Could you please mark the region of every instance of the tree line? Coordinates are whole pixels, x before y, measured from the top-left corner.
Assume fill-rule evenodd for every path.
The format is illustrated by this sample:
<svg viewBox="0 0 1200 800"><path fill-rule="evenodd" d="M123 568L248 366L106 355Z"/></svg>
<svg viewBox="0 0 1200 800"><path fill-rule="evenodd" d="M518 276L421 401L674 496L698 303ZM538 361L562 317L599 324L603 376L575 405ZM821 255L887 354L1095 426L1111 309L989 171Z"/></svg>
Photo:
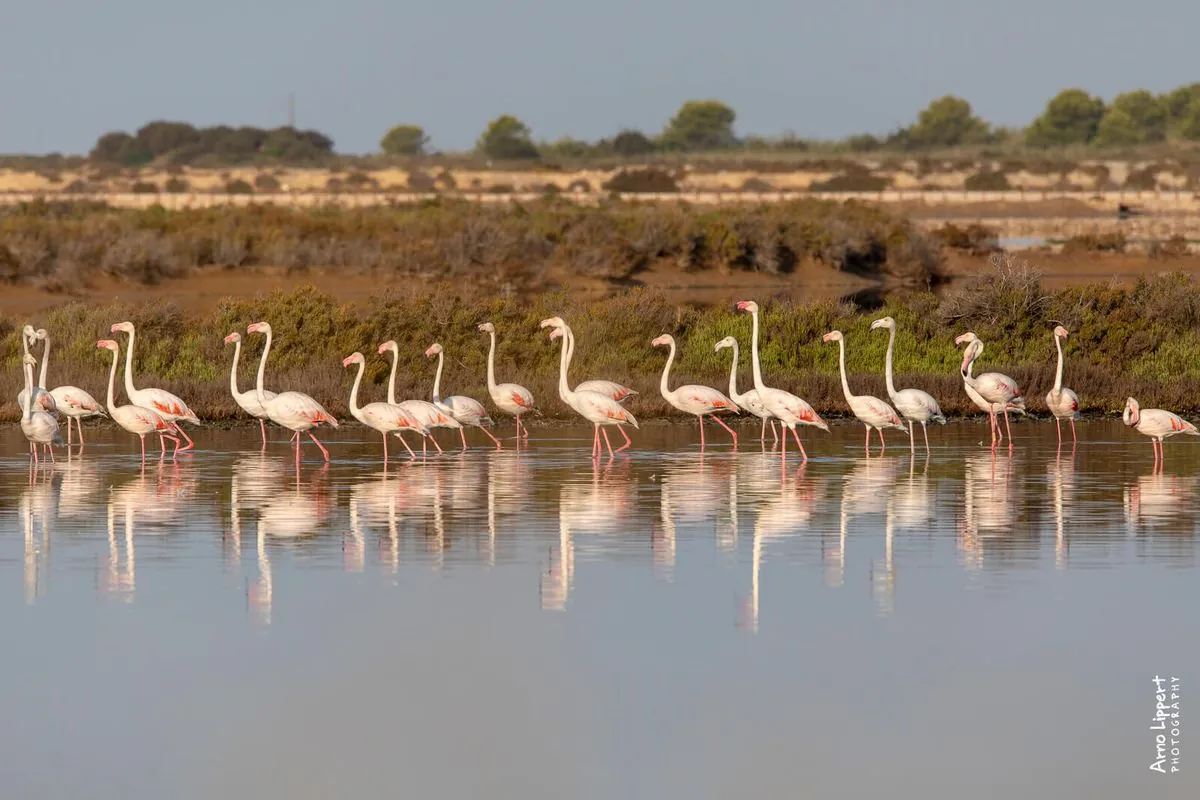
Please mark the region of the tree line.
<svg viewBox="0 0 1200 800"><path fill-rule="evenodd" d="M820 148L856 153L887 152L916 152L964 146L1048 148L1085 147L1109 149L1178 141L1200 141L1200 83L1191 83L1161 94L1138 89L1117 95L1110 103L1079 88L1065 89L1049 100L1041 114L1025 128L996 127L975 114L968 100L950 94L933 100L912 123L882 136L861 133L833 143L807 140L790 134L777 137L739 136L735 133L736 112L730 105L715 99L686 101L656 135L629 128L595 141L566 137L553 141L535 141L531 127L509 113L492 120L476 141L474 153L498 161L543 160L567 161L612 158L635 158L674 153L736 151L763 152L800 152ZM334 157L333 140L320 132L283 127L272 129L221 126L198 128L184 122L154 121L134 133L110 132L100 137L89 156L98 161L138 166L158 161L169 164L322 163ZM429 137L420 125L405 123L389 129L379 143L384 155L417 157L434 154Z"/></svg>

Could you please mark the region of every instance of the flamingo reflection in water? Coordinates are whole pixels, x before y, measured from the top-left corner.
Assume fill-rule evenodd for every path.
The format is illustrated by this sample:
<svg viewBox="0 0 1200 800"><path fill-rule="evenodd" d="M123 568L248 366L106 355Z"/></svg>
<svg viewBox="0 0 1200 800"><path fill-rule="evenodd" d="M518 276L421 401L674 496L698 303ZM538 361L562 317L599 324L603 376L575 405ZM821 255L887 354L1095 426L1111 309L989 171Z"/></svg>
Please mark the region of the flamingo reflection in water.
<svg viewBox="0 0 1200 800"><path fill-rule="evenodd" d="M897 529L918 532L930 531L934 518L934 496L929 484L928 468L930 459L925 458L922 471L917 474L915 453L910 452L908 478L897 481L888 495L885 508L884 559L882 568L876 567L876 562L872 561L871 578L880 612L889 616L894 610L896 575L894 552L894 536Z"/></svg>
<svg viewBox="0 0 1200 800"><path fill-rule="evenodd" d="M34 466L31 461L29 485L22 490L18 502L18 512L24 525L24 552L23 557L25 602L32 605L43 592L41 576L47 567L50 555L52 526L51 519L55 514L56 499L53 484L56 470ZM35 533L40 527L40 539Z"/></svg>
<svg viewBox="0 0 1200 800"><path fill-rule="evenodd" d="M1018 498L1012 490L1013 456L1001 454L994 448L990 453L967 456L964 467L964 505L958 540L964 567L979 569L983 565L984 555L983 540L989 537L1003 537L1011 534L1016 514L1014 506Z"/></svg>
<svg viewBox="0 0 1200 800"><path fill-rule="evenodd" d="M498 520L502 517L508 517L522 513L527 506L532 484L529 478L531 470L528 464L528 458L517 451L497 451L488 452L487 491L488 565L494 566L496 559Z"/></svg>
<svg viewBox="0 0 1200 800"><path fill-rule="evenodd" d="M347 548L346 565L348 569L363 570L365 558L365 534L371 527L380 526L386 528L386 540L382 535L379 540L380 560L388 572L394 576L398 571L399 561L399 547L400 497L403 490L401 480L384 469L374 475L358 481L351 487L348 505L351 537L356 548Z"/></svg>
<svg viewBox="0 0 1200 800"><path fill-rule="evenodd" d="M1190 537L1195 521L1195 501L1200 478L1193 476L1186 477L1173 474L1164 474L1159 463L1153 467L1151 474L1143 474L1123 487L1123 507L1127 533L1132 536L1153 530L1169 530L1176 528Z"/></svg>
<svg viewBox="0 0 1200 800"><path fill-rule="evenodd" d="M676 560L676 524L679 519L697 523L717 519L719 508L727 502L728 489L722 480L722 473L730 469L728 459L710 460L702 452L696 458L669 458L664 461L660 479L660 523L652 529L652 542L655 564L664 570L664 574L669 578ZM718 520L716 534L720 538L720 524Z"/></svg>
<svg viewBox="0 0 1200 800"><path fill-rule="evenodd" d="M1055 544L1055 568L1062 569L1066 568L1070 545L1065 533L1065 522L1066 510L1071 504L1075 491L1075 451L1073 447L1069 458L1064 458L1059 455L1047 465L1047 474L1051 487L1056 531Z"/></svg>
<svg viewBox="0 0 1200 800"><path fill-rule="evenodd" d="M844 584L845 549L849 523L853 517L869 514L886 514L899 467L899 459L875 456L856 459L855 467L844 475L840 504L838 544L824 554L826 565L826 584L832 588L840 587Z"/></svg>
<svg viewBox="0 0 1200 800"><path fill-rule="evenodd" d="M144 465L135 477L110 490L106 511L109 552L108 573L101 579L100 588L124 602L132 602L134 598L136 557L135 530L140 522L140 536L170 534L180 520L181 512L197 482L191 465L160 461L149 475ZM115 521L120 517L124 520L123 538L118 538ZM125 550L123 562L121 556L121 544Z"/></svg>

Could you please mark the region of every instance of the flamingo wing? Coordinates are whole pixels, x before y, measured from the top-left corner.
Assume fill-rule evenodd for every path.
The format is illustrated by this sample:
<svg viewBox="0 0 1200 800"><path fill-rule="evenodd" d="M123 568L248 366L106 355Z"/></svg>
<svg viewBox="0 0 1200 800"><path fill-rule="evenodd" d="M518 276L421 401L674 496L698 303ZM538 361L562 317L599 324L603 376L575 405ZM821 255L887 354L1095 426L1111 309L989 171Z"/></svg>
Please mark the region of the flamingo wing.
<svg viewBox="0 0 1200 800"><path fill-rule="evenodd" d="M49 392L58 407L66 413L73 415L92 414L105 414L103 408L88 392L73 386L60 386Z"/></svg>
<svg viewBox="0 0 1200 800"><path fill-rule="evenodd" d="M592 392L607 396L616 401L620 402L637 392L628 387L612 381L596 379L582 382L575 387L575 391L581 391Z"/></svg>
<svg viewBox="0 0 1200 800"><path fill-rule="evenodd" d="M494 424L482 404L472 398L465 396L451 396L442 399L442 404L460 424L477 425L489 425Z"/></svg>
<svg viewBox="0 0 1200 800"><path fill-rule="evenodd" d="M171 393L158 388L144 388L135 391L134 395L130 397L131 401L140 406L153 409L168 420L180 419L199 424L199 419L183 400Z"/></svg>
<svg viewBox="0 0 1200 800"><path fill-rule="evenodd" d="M301 392L289 391L278 394L267 401L267 411L272 419L293 430L298 426L305 426L304 429L322 424L328 424L336 428L338 424L335 418L325 410L323 406L311 397Z"/></svg>
<svg viewBox="0 0 1200 800"><path fill-rule="evenodd" d="M508 383L497 386L497 392L506 397L518 408L526 410L532 409L534 405L534 399L532 393L524 387L516 384Z"/></svg>
<svg viewBox="0 0 1200 800"><path fill-rule="evenodd" d="M699 385L685 385L677 388L674 393L676 398L690 413L701 414L714 413L722 411L737 411L736 404L721 392L710 387Z"/></svg>

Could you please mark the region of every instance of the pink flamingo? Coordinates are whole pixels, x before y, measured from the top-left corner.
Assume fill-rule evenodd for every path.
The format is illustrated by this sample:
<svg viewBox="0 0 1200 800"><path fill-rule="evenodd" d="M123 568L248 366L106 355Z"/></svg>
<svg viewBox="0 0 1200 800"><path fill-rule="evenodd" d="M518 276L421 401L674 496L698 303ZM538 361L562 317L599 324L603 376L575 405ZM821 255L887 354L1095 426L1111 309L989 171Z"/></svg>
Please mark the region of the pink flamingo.
<svg viewBox="0 0 1200 800"><path fill-rule="evenodd" d="M413 430L424 436L428 434L428 429L403 408L394 404L379 402L373 402L361 407L358 404L358 392L365 369L365 359L361 352L355 352L343 360L343 367L358 364L358 371L350 395L349 407L351 414L363 424L380 432L383 438L384 464L388 459L387 437L389 433L404 430ZM398 437L412 458L416 456L403 437Z"/></svg>
<svg viewBox="0 0 1200 800"><path fill-rule="evenodd" d="M245 392L239 392L237 382L237 375L242 339L240 333L232 332L223 339L226 344L233 342L235 346L230 376L230 390L234 400L246 413L259 420L262 437L262 447L266 449L267 441L265 430L265 421L267 417L267 412L258 398L258 392L252 389ZM274 398L276 393L264 390L262 395L268 400Z"/></svg>
<svg viewBox="0 0 1200 800"><path fill-rule="evenodd" d="M525 387L512 383L497 384L495 380L494 365L496 346L496 332L493 323L487 322L478 325L478 330L490 334L490 344L487 365L487 381L488 389L494 404L503 411L515 417L518 441L528 438L528 432L521 423L521 415L534 410L534 399L532 393Z"/></svg>
<svg viewBox="0 0 1200 800"><path fill-rule="evenodd" d="M31 395L34 397L35 407L53 415L58 413L56 402L51 394L45 391L44 387L34 386L28 389L22 389L17 396L18 407L24 411L26 405L26 401ZM22 328L21 340L23 355L30 355L30 347L37 342L37 333L31 325L27 324ZM44 382L44 369L43 371L43 384Z"/></svg>
<svg viewBox="0 0 1200 800"><path fill-rule="evenodd" d="M133 404L152 409L171 424L186 443L180 449L189 450L194 448L194 442L178 423L182 420L199 425L199 419L183 400L171 393L159 388L135 389L132 380L133 354L135 339L135 329L132 322L126 321L112 325L111 333L124 332L130 334L126 354L125 381L126 393Z"/></svg>
<svg viewBox="0 0 1200 800"><path fill-rule="evenodd" d="M608 396L620 403L639 392L614 381L599 379L593 379L582 382L575 387L575 391L583 391L594 392ZM575 347L575 339L573 331L561 317L553 317L542 321L540 327L544 328L550 325L563 328L567 343L567 359L568 369L573 358Z"/></svg>
<svg viewBox="0 0 1200 800"><path fill-rule="evenodd" d="M165 441L169 439L174 442L175 448L172 455L180 449L180 439L171 434L177 429L171 422L153 409L134 404L119 406L115 405L115 380L119 358L119 344L113 340L99 340L96 344L96 348L110 350L113 355L107 394L107 407L110 417L125 430L139 436L142 462L145 463L145 449L144 438L147 434L155 433L159 434L161 455L165 455Z"/></svg>
<svg viewBox="0 0 1200 800"><path fill-rule="evenodd" d="M337 429L337 420L309 395L295 391L286 391L269 398L264 388L264 372L273 337L271 326L265 320L248 325L247 333L265 333L266 339L257 373L256 394L269 419L279 425L295 432L291 440L295 445L295 454L298 465L300 458L300 434L306 432L321 451L325 461L329 461L328 451L314 435L311 430L325 423Z"/></svg>
<svg viewBox="0 0 1200 800"><path fill-rule="evenodd" d="M427 443L432 441L439 454L444 452L431 432L434 427L442 427L461 430L462 424L432 403L421 400L407 400L397 403L395 399L395 384L398 366L398 344L392 339L379 345L377 351L380 355L390 351L392 358L392 363L388 386L388 403L399 406L413 416L421 425L425 426L428 431L423 438L423 456L427 454ZM396 431L394 435L402 439L402 431Z"/></svg>
<svg viewBox="0 0 1200 800"><path fill-rule="evenodd" d="M982 411L990 414L992 404L987 401L968 383L966 379L973 376L973 360L979 356L983 351L984 346L981 340L977 339L970 343L964 352L964 359L971 354L972 363L968 365L967 374L964 378L964 389L970 400ZM1006 410L1025 415L1024 397L1017 397L1006 405ZM999 441L1003 442L1003 435L997 428L996 433Z"/></svg>
<svg viewBox="0 0 1200 800"><path fill-rule="evenodd" d="M839 369L844 396L853 413L864 424L866 431L865 448L869 456L870 431L874 429L878 431L882 454L886 447L883 434L884 428L893 428L908 432L908 428L891 405L876 397L867 395L855 395L850 392L845 365L845 352L844 335L838 329L824 334L823 342L836 341L839 346Z"/></svg>
<svg viewBox="0 0 1200 800"><path fill-rule="evenodd" d="M766 409L759 397L757 390L752 389L744 393L737 392L737 376L739 357L739 347L736 338L728 335L714 345L714 352L727 348L732 348L733 353L730 377L729 396L738 407L762 419L762 427L760 435L760 441L765 447L765 432L769 421L773 436L773 446L779 442L774 417Z"/></svg>
<svg viewBox="0 0 1200 800"><path fill-rule="evenodd" d="M808 460L806 452L795 429L798 424L810 425L828 432L828 425L807 402L785 391L765 386L761 373L759 357L759 307L755 301L738 301L736 307L740 310L748 312L752 315L752 363L755 388L765 408L789 430L801 452L804 463ZM786 434L782 434L781 461L786 458Z"/></svg>
<svg viewBox="0 0 1200 800"><path fill-rule="evenodd" d="M998 444L997 437L999 426L997 415L999 409L1003 409L1005 420L1005 427L1009 436L1009 448L1012 449L1012 437L1008 413L1010 404L1020 399L1023 406L1023 399L1018 385L1012 378L1000 373L991 372L973 376L971 369L974 361L983 352L983 342L972 332L967 332L955 338L955 344L968 343L960 370L965 384L971 388L989 404L989 414L992 432L992 448Z"/></svg>
<svg viewBox="0 0 1200 800"><path fill-rule="evenodd" d="M67 447L72 445L71 423L73 419L79 432L80 446L85 445L81 424L82 419L94 417L107 417L105 410L88 392L75 386L63 385L48 391L55 409L67 417L68 428ZM39 382L39 390L45 391L51 341L46 329L37 329L36 338L44 341Z"/></svg>
<svg viewBox="0 0 1200 800"><path fill-rule="evenodd" d="M709 415L730 433L735 448L737 443L737 434L716 415L723 411L737 412L737 407L731 400L718 390L703 385L681 385L673 391L669 389L669 374L676 355L676 343L672 335L662 334L651 342L652 346L668 346L670 350L660 381L660 390L663 397L675 408L685 413L697 416L701 438L701 450L706 445L703 424L704 415Z"/></svg>
<svg viewBox="0 0 1200 800"><path fill-rule="evenodd" d="M1079 416L1079 402L1076 393L1070 389L1063 386L1063 379L1064 361L1062 347L1062 342L1068 335L1068 331L1061 325L1054 328L1053 335L1057 351L1057 368L1055 382L1052 389L1046 396L1047 406L1055 418L1058 437L1058 444L1061 449L1062 441L1061 422L1064 418L1070 421L1073 445L1077 440L1074 422Z"/></svg>
<svg viewBox="0 0 1200 800"><path fill-rule="evenodd" d="M22 407L21 429L29 442L31 458L36 466L38 462L37 445L41 444L52 461L55 461L51 444L62 444L57 420L48 412L35 408L38 404L33 391L33 366L37 360L30 354L26 352L23 356L23 370L25 379L26 397L34 397L33 402L25 402Z"/></svg>
<svg viewBox="0 0 1200 800"><path fill-rule="evenodd" d="M588 391L571 390L567 382L568 338L563 327L555 327L550 334L550 339L562 338L563 342L560 357L559 394L565 403L594 425L594 432L592 458L599 459L601 451L600 439L601 427L605 426L604 439L611 456L629 447L631 443L626 434L627 443L613 451L607 432L607 426L631 424L636 430L639 426L633 415L609 395Z"/></svg>
<svg viewBox="0 0 1200 800"><path fill-rule="evenodd" d="M433 390L433 403L443 412L448 414L459 423L463 449L468 449L465 437L465 426L476 426L493 441L498 449L502 448L500 441L484 427L494 424L481 403L467 396L452 396L440 398L440 379L443 367L443 346L435 342L425 352L426 358L436 355L438 359Z"/></svg>
<svg viewBox="0 0 1200 800"><path fill-rule="evenodd" d="M1172 412L1159 409L1141 409L1137 400L1129 396L1122 415L1124 425L1134 427L1138 432L1150 437L1154 451L1156 467L1163 462L1163 440L1177 434L1200 435L1196 426Z"/></svg>
<svg viewBox="0 0 1200 800"><path fill-rule="evenodd" d="M892 317L887 316L872 322L871 329L886 328L889 332L889 340L885 358L885 378L888 395L897 410L909 424L908 429L910 436L910 451L915 450L914 427L912 423L919 422L922 426L927 455L930 451L927 432L927 423L934 422L945 425L947 421L935 398L922 390L912 388L896 391L893 379L892 359L896 332L896 323Z"/></svg>

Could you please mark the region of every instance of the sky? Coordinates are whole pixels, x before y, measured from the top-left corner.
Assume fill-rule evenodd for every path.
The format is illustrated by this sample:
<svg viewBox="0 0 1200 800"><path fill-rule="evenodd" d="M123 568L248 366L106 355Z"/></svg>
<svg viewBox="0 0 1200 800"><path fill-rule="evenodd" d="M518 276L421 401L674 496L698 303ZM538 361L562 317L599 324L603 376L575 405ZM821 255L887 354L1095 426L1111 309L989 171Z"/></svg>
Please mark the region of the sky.
<svg viewBox="0 0 1200 800"><path fill-rule="evenodd" d="M1062 88L1078 85L1109 100L1119 92L1143 87L1158 92L1200 79L1193 36L1200 27L1200 4L1158 0L1010 0L987 3L875 0L760 0L735 4L713 0L614 0L580 3L527 0L446 0L422 4L384 0L206 0L199 4L171 0L0 0L0 153L84 153L107 130L134 130L151 119L268 127L287 123L288 94L295 92L296 125L330 134L339 153L372 153L391 124L421 124L438 150L468 149L491 118L508 112L526 121L538 141L567 136L595 139L628 127L656 133L684 100L717 98L737 110L737 133L828 138L863 132L884 133L912 121L924 104L946 93L966 97L979 115L996 124L1023 126Z"/></svg>

